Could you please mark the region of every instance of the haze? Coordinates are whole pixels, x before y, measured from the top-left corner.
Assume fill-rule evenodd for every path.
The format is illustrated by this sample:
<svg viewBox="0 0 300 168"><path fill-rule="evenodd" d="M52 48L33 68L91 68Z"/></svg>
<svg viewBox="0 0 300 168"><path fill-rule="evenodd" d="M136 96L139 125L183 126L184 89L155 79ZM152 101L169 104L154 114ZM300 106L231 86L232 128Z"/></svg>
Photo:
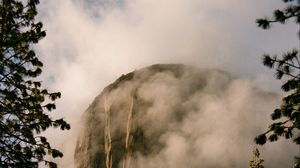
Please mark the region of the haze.
<svg viewBox="0 0 300 168"><path fill-rule="evenodd" d="M49 139L54 146L62 150L66 156L58 161L60 167L73 167L73 156L78 132L81 128L80 119L84 111L101 90L121 75L142 67L158 63L175 63L186 64L204 68L218 68L226 71L254 86L266 91L272 91L280 93L279 88L280 82L275 80L271 71L261 65L261 55L265 53L275 54L297 47L299 42L296 37L297 26L290 23L284 26L277 25L267 32L256 27L255 20L260 17L270 16L273 10L285 5L280 1L268 0L263 1L255 0L248 1L234 0L220 0L216 1L202 0L93 0L52 0L50 1L41 1L39 8L39 18L44 24L48 36L37 45L37 54L41 56L45 66L43 76L44 84L51 90L62 92L62 97L57 103L57 110L53 113L53 117L63 117L72 124L72 130L63 132L56 130L51 130L47 132ZM269 144L263 147L264 153L280 153L280 147L274 149L275 145L284 145L293 150L293 146L287 146L287 142L282 141L275 144ZM263 117L267 118L275 106L270 106L270 112ZM274 156L273 160L281 161L281 156ZM267 162L269 156L263 156ZM248 152L251 156L251 147ZM261 127L267 128L267 124Z"/></svg>

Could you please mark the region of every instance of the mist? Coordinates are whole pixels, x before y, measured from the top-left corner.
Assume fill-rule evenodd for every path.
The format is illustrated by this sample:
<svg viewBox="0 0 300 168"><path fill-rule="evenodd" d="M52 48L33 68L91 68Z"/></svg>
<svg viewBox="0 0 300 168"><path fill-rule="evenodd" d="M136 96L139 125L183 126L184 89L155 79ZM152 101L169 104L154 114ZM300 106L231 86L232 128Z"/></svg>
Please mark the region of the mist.
<svg viewBox="0 0 300 168"><path fill-rule="evenodd" d="M203 69L177 64L157 64L152 66L138 70L122 76L103 90L94 100L83 115L84 128L80 134L75 152L75 167L84 168L104 167L109 168L137 168L142 167L146 168L169 167L177 168L186 167L217 167L221 168L236 167L247 167L253 146L253 137L263 131L261 125L267 125L268 115L268 109L277 105L279 96L273 93L260 90L248 81L233 78L230 74L216 69ZM265 153L268 161L265 166L274 168L291 167L293 158L292 154L296 154L296 150L290 145L281 146L275 145L270 153ZM281 157L278 161L272 153L275 149L280 150Z"/></svg>
<svg viewBox="0 0 300 168"><path fill-rule="evenodd" d="M262 1L255 0L251 1L223 0L219 1L197 0L168 0L164 1L150 0L115 1L111 0L103 1L57 0L43 1L39 7L39 20L43 21L47 34L46 38L39 43L36 49L45 64L43 76L44 83L51 89L62 92L62 98L57 103L57 110L52 114L54 118L63 117L71 123L72 130L61 132L57 130L48 131L48 138L53 145L64 152L64 158L57 161L60 167L74 167L73 157L78 133L82 128L80 119L86 109L96 96L109 84L121 75L142 67L158 63L175 63L186 64L204 68L216 68L227 71L247 83L266 91L279 92L280 82L273 79L273 74L261 64L260 55L267 52L273 54L282 52L292 48L296 48L298 44L296 36L297 26L290 24L283 26L275 26L270 30L266 31L258 29L255 23L256 18L270 15L274 9L282 7L283 3L279 0L275 2L270 0ZM281 148L274 148L274 143L263 146L263 154L281 150ZM273 103L266 112L265 117L268 121L269 115L275 107ZM287 142L278 142L277 145L286 145ZM268 154L264 155L264 160L268 160ZM262 125L263 130L268 125ZM251 147L248 152L251 156Z"/></svg>

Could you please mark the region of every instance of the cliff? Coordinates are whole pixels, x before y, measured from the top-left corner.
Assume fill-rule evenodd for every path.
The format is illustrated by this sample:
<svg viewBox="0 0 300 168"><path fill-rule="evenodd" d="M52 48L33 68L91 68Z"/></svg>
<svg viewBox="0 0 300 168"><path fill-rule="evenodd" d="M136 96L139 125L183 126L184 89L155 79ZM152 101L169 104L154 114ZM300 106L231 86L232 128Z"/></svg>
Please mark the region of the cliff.
<svg viewBox="0 0 300 168"><path fill-rule="evenodd" d="M94 100L83 115L84 127L79 137L75 153L76 164L78 168L161 168L170 167L174 168L213 167L245 167L250 157L252 140L259 131L258 125L264 122L254 118L266 112L267 107L273 103L274 94L263 92L244 81L234 79L227 73L219 70L207 69L201 69L189 66L173 64L160 64L144 68L124 75L108 86Z"/></svg>

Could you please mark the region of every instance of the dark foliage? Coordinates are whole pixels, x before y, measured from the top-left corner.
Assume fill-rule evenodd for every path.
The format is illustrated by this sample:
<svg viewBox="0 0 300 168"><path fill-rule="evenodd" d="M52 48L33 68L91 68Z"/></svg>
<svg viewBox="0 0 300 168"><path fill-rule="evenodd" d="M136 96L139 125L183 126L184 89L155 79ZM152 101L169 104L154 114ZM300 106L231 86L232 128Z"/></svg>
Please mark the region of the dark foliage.
<svg viewBox="0 0 300 168"><path fill-rule="evenodd" d="M70 129L70 125L66 123L63 119L53 120L45 112L55 109L55 104L52 102L61 96L60 92L51 93L46 89L42 89L42 82L35 78L41 74L43 64L34 53L33 46L35 44L47 34L42 30L43 24L34 20L37 13L36 6L40 2L37 0L26 0L22 1L14 0L1 0L0 3L0 91L0 167L7 168L16 168L20 167L25 168L38 167L39 162L43 162L51 168L57 167L55 163L45 160L43 156L48 155L55 157L61 157L64 155L58 150L52 148L45 137L38 135L43 131L52 126L61 128L62 130L66 129Z"/></svg>
<svg viewBox="0 0 300 168"><path fill-rule="evenodd" d="M276 70L275 74L276 78L283 81L283 86L282 84L281 89L289 95L283 98L281 106L275 110L271 115L272 120L277 121L270 125L268 130L264 133L260 135L255 138L255 142L260 145L266 144L267 140L272 142L277 141L279 137L283 137L289 139L293 138L293 142L295 142L298 146L300 143L300 137L299 133L300 125L300 64L299 51L296 49L290 50L292 51L287 52L280 56L271 56L266 53L263 57L263 64L268 67ZM275 10L274 13L273 19L263 18L265 19L258 19L257 22L258 26L264 29L269 29L272 23L279 23L284 24L288 20L294 20L298 26L300 23L300 1L288 0L283 0L288 5L285 9L281 10ZM294 157L296 161L294 167L300 167L300 161L298 157Z"/></svg>
<svg viewBox="0 0 300 168"><path fill-rule="evenodd" d="M260 153L258 149L256 148L254 148L253 151L253 159L251 160L250 161L249 167L252 168L263 168L265 167L261 164L265 161L262 159L260 159Z"/></svg>

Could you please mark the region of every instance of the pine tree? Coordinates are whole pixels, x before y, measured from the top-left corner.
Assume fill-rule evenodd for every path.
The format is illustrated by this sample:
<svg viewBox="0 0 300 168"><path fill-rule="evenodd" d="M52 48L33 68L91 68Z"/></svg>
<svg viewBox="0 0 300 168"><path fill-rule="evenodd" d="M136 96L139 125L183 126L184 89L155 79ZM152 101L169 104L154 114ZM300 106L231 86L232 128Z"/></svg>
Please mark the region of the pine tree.
<svg viewBox="0 0 300 168"><path fill-rule="evenodd" d="M36 5L40 4L38 0L1 0L0 3L0 93L0 167L7 168L31 168L38 167L39 163L43 162L51 168L57 167L56 163L45 160L43 156L50 155L54 158L64 156L59 150L52 148L46 138L40 135L41 132L52 126L62 129L70 129L70 125L62 119L52 120L47 113L56 108L54 101L62 95L58 92L50 92L42 87L42 82L36 79L41 74L43 64L36 55L33 46L41 39L47 35L42 28L43 24L34 20L37 13Z"/></svg>
<svg viewBox="0 0 300 168"><path fill-rule="evenodd" d="M263 164L261 164L265 161L262 159L260 159L260 153L258 149L258 148L255 147L253 150L253 158L254 159L250 160L249 168L264 168Z"/></svg>
<svg viewBox="0 0 300 168"><path fill-rule="evenodd" d="M287 52L280 56L271 56L268 54L263 55L263 64L271 69L275 69L276 73L275 74L276 78L283 81L281 88L284 92L287 92L287 96L284 97L281 104L279 108L275 109L271 115L271 117L274 122L270 125L268 130L255 138L255 142L261 145L265 144L268 140L272 142L277 140L281 137L288 139L292 139L298 146L300 143L300 133L299 135L300 127L300 63L299 52L296 48L288 52ZM300 1L288 0L283 0L287 5L286 9L280 10L278 9L274 11L273 19L265 18L257 20L258 26L264 29L270 28L273 23L278 23L285 24L287 20L294 20L298 26L300 23ZM300 168L300 161L298 157L295 157L296 159L294 167Z"/></svg>

